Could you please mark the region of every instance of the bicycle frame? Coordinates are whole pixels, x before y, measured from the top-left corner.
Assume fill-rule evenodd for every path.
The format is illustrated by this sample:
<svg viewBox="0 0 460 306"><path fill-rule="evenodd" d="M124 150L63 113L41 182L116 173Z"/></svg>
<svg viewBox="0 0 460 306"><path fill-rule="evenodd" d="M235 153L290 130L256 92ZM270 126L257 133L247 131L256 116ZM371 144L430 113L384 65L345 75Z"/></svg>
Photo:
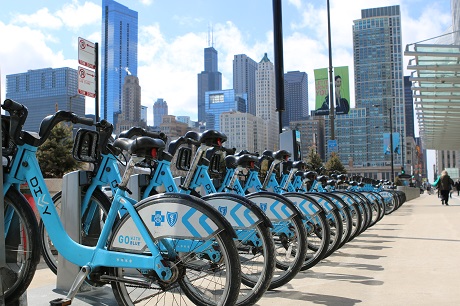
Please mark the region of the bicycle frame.
<svg viewBox="0 0 460 306"><path fill-rule="evenodd" d="M163 265L161 251L152 239L149 231L133 205L138 202L124 195L124 191L117 188L112 206L109 211L96 246L92 247L82 245L71 239L64 229L47 187L35 156L36 147L25 144L19 146L9 174L5 174L3 187L5 196L8 189L24 182L28 184L40 215L56 248L64 258L75 265L86 266L92 269L103 266L131 268L148 270L154 268L162 280L168 280L172 274L170 268ZM120 208L125 208L135 226L142 241L139 245L145 244L151 253L147 255L124 252L116 252L107 250L106 245ZM210 235L219 230L215 224L205 225L207 216L203 214L201 222L204 226L197 230L187 230L184 226L179 229L186 239L190 239L189 243L184 247L184 251L189 251L193 244L193 240L206 240ZM120 238L131 237L128 229L119 233L119 238L115 245L125 250L136 251L133 247L124 243ZM158 237L169 235L173 236L178 235L166 227L157 227ZM155 206L159 210L175 211L173 206L166 204ZM162 245L170 251L169 242L161 238ZM196 213L196 209L190 207L185 214L192 215ZM182 249L175 248L179 253ZM190 225L191 229L197 224ZM180 210L181 206L175 209Z"/></svg>

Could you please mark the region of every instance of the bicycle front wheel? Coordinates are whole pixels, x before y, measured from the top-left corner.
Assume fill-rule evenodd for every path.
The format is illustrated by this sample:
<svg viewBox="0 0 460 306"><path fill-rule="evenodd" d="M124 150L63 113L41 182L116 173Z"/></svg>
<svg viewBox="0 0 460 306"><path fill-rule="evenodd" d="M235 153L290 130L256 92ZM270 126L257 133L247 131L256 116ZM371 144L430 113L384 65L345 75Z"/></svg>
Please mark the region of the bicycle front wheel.
<svg viewBox="0 0 460 306"><path fill-rule="evenodd" d="M40 252L38 234L38 227L35 215L26 199L15 189L9 189L4 198L5 254L6 262L5 268L0 271L0 279L2 283L2 288L4 292L6 305L14 304L26 290L32 280L36 270L37 265L40 259Z"/></svg>
<svg viewBox="0 0 460 306"><path fill-rule="evenodd" d="M172 273L172 277L167 281L162 281L154 270L149 270L129 268L114 268L110 270L113 291L118 303L122 305L169 305L173 306L182 305L227 306L234 305L237 301L241 281L240 274L240 263L237 249L233 239L234 231L230 228L219 226L219 230L215 232L204 240L197 238L166 236L154 240L157 247L161 252L163 264L168 265ZM142 209L147 208L151 210L161 212L163 208L178 205L189 206L198 210L200 205L209 205L205 202L185 195L165 194L144 199L136 208L142 216ZM210 207L212 211L208 210L206 214L210 218L205 222L212 225L214 219L223 218L217 211ZM129 219L127 216L120 221L119 228L123 228L124 223ZM218 254L219 260L212 259L208 254ZM109 249L114 248L114 242L109 243ZM114 238L119 235L117 228ZM167 249L163 243L167 239ZM186 251L182 245L188 245ZM145 250L147 256L150 250Z"/></svg>

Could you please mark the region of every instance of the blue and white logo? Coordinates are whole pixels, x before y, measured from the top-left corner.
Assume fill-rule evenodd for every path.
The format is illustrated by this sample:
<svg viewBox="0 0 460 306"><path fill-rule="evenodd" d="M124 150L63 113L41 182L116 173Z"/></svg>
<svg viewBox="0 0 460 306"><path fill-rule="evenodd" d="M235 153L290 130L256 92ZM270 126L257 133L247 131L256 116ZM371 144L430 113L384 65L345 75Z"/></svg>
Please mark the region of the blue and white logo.
<svg viewBox="0 0 460 306"><path fill-rule="evenodd" d="M161 226L161 223L165 221L165 216L161 214L161 211L156 211L154 215L152 215L152 222L154 222L155 226Z"/></svg>
<svg viewBox="0 0 460 306"><path fill-rule="evenodd" d="M261 210L265 212L267 209L267 203L260 203L260 208L263 209Z"/></svg>
<svg viewBox="0 0 460 306"><path fill-rule="evenodd" d="M168 224L172 227L177 223L178 217L178 212L167 212L167 220Z"/></svg>
<svg viewBox="0 0 460 306"><path fill-rule="evenodd" d="M224 217L227 213L227 207L225 206L220 206L219 205L218 210Z"/></svg>

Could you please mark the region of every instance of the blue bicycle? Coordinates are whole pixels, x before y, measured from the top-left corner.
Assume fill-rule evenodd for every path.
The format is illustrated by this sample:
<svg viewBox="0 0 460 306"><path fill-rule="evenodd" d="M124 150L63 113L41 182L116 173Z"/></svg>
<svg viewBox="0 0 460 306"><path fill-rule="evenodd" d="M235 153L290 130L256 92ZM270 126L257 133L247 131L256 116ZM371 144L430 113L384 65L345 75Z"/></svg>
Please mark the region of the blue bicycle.
<svg viewBox="0 0 460 306"><path fill-rule="evenodd" d="M271 223L261 210L253 203L245 198L227 194L213 194L203 198L207 203L215 207L230 223L234 228L238 237L235 241L240 257L242 282L236 305L246 305L253 304L259 300L267 289L270 283L274 268L274 248L270 233ZM103 186L110 186L112 194L115 194L121 179L119 168L122 168L121 172L125 172L125 158L129 158L129 154L125 154L135 140L130 139L145 136L157 139L167 140L167 136L162 133L149 132L141 128L135 127L121 133L113 144L107 142L113 128L106 123L99 131L99 149L102 155L93 162L93 170L83 173L87 183L83 187L81 206L82 207L81 220L82 227L80 240L86 245L93 245L99 236L98 225L110 207L110 200L101 190ZM170 168L170 162L175 152L162 150L154 154L158 157L154 160L144 159L136 163L136 168L144 173L151 171L151 175L132 176L129 185L131 199L140 200L154 194L159 194L154 189L145 187L146 182L152 182L152 186L167 185L168 192L178 192L187 193L185 189L179 189L174 183ZM57 271L57 254L51 240L46 238L46 229L42 229L43 250L49 262L50 267ZM201 139L208 144L217 144L219 139L225 139L224 135L212 133L203 133ZM74 145L74 158L80 161L84 161L78 154L78 142L93 132L85 130L79 130L76 139L76 149ZM61 204L61 192L52 197L57 209ZM97 283L87 281L90 285L97 286ZM118 214L123 215L126 211L121 210ZM170 146L171 151L177 141ZM142 169L151 169L148 171L142 171ZM156 179L151 180L151 176Z"/></svg>
<svg viewBox="0 0 460 306"><path fill-rule="evenodd" d="M51 301L51 305L69 305L83 282L88 279L94 282L110 284L119 305L145 305L186 305L190 304L209 305L235 305L240 287L240 265L238 253L233 240L235 233L230 224L213 208L201 199L188 195L174 193L155 196L137 202L126 196L128 180L137 161L157 158L151 153L162 151L165 145L162 140L146 137L138 139L128 147L131 157L108 212L100 227L100 235L95 246L86 246L71 239L65 231L43 178L35 155L37 149L48 137L52 128L61 121L94 126L92 119L79 117L73 113L62 111L43 119L38 134L20 130L27 116L27 109L22 105L7 98L1 107L10 114L9 137L15 148L4 176L4 196L12 195L16 207L30 205L21 197L17 197L17 185L26 182L30 189L44 224L55 247L65 259L81 268L66 298ZM90 141L82 141L79 153L93 159L97 155L96 144ZM31 216L23 215L29 221L22 223L23 228L32 223ZM117 223L120 208L125 208L126 212ZM26 230L38 237L36 228L31 227ZM20 255L24 251L17 249L16 254ZM28 276L33 275L34 269L30 269Z"/></svg>

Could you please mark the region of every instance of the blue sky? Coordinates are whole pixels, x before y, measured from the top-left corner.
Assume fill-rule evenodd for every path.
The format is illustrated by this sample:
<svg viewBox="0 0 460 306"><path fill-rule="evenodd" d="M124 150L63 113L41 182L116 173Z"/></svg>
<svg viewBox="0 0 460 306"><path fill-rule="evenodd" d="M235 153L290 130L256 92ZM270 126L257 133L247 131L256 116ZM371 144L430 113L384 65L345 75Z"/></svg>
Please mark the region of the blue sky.
<svg viewBox="0 0 460 306"><path fill-rule="evenodd" d="M219 69L223 74L223 89L232 88L232 59L235 54L246 54L258 62L266 51L273 62L272 0L119 0L122 4L139 12L139 52L138 75L142 89L142 104L149 107L148 122L153 123L152 104L160 97L167 101L170 115L189 115L192 120L196 120L197 74L203 70L203 48L208 47L208 28L212 25L214 35L213 44L219 53ZM101 0L20 0L16 1L2 1L0 12L0 39L3 43L0 52L1 83L2 87L1 100L5 95L5 75L24 72L30 69L68 67L77 68L77 38L82 37L94 42L100 42L101 20ZM450 0L356 0L350 1L330 0L331 10L333 66L350 66L351 97L354 96L353 80L352 31L353 20L360 18L361 9L399 4L401 6L403 45L419 41L446 33L451 25ZM313 69L328 67L326 0L283 0L284 71L298 70L307 72L309 76L310 110L314 102ZM94 113L94 102L87 98L87 113Z"/></svg>

